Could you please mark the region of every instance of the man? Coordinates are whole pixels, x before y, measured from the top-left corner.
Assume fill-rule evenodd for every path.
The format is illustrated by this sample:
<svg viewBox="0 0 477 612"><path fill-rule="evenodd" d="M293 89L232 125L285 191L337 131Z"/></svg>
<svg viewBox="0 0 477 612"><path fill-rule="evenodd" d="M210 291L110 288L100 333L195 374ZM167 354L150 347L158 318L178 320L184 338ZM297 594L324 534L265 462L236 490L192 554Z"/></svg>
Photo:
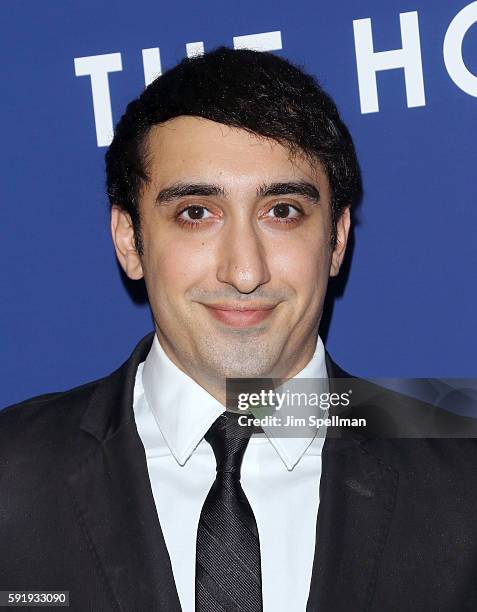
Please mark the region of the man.
<svg viewBox="0 0 477 612"><path fill-rule="evenodd" d="M0 413L0 590L68 590L73 611L241 611L474 610L477 605L477 545L473 527L476 447L473 440L383 440L353 433L342 438L279 438L269 434L224 436L225 426L238 429L232 413L225 413L227 378L334 379L350 377L326 353L319 331L328 278L339 274L350 230L351 208L361 189L353 143L332 102L309 75L271 54L220 48L199 58L187 59L152 83L125 111L106 156L112 235L119 262L129 278L145 280L156 332L142 339L127 362L110 376L67 392L35 398ZM377 392L361 409L389 412L407 405L393 393Z"/></svg>

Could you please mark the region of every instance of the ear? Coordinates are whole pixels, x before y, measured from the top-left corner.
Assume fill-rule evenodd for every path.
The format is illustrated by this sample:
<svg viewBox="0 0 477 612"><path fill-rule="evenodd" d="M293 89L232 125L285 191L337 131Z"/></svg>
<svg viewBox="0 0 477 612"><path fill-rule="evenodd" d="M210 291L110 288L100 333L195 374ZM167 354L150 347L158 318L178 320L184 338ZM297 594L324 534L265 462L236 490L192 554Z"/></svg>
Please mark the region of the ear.
<svg viewBox="0 0 477 612"><path fill-rule="evenodd" d="M344 256L350 228L350 207L346 207L341 214L341 215L337 222L337 241L331 257L330 276L337 276L339 272Z"/></svg>
<svg viewBox="0 0 477 612"><path fill-rule="evenodd" d="M137 280L143 278L143 271L140 257L136 250L133 225L129 214L119 207L113 204L111 211L111 231L117 257L121 266L128 277L133 280Z"/></svg>

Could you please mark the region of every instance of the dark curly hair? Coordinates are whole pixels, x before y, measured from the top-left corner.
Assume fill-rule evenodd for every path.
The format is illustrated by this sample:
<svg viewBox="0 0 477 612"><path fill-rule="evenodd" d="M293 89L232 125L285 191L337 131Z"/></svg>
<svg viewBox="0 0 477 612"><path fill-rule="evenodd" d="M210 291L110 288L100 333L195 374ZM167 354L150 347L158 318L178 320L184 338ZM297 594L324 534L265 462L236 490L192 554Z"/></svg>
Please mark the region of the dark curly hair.
<svg viewBox="0 0 477 612"><path fill-rule="evenodd" d="M354 146L349 131L341 120L334 102L313 77L288 61L271 53L248 50L235 50L222 46L202 55L186 58L152 82L139 97L128 104L126 111L116 126L114 138L106 154L107 193L111 204L116 204L129 213L133 224L138 252L142 253L139 206L138 202L142 187L149 179L147 172L147 136L151 127L181 115L197 116L245 130L274 140L286 146L292 154L303 153L312 162L321 161L330 182L332 198L332 248L336 243L336 223L345 207L352 205L361 192L360 174Z"/></svg>

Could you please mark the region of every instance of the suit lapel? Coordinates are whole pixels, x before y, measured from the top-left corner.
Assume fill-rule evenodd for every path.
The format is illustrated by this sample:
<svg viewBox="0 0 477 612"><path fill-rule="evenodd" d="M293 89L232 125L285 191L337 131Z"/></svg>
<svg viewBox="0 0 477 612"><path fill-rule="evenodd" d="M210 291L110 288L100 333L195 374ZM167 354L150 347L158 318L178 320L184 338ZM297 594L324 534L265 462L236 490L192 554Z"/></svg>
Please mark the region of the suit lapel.
<svg viewBox="0 0 477 612"><path fill-rule="evenodd" d="M372 441L349 438L335 438L327 437L322 451L322 473L320 483L320 502L317 523L315 552L310 592L307 611L322 611L347 612L351 610L370 610L384 546L392 515L397 491L398 473L371 452ZM326 352L327 368L330 379L350 376L335 364Z"/></svg>
<svg viewBox="0 0 477 612"><path fill-rule="evenodd" d="M157 515L148 474L144 449L136 428L133 411L133 393L135 376L139 363L145 359L154 335L148 335L138 346L130 358L122 368L100 383L83 417L76 453L71 455L79 459L78 464L70 472L68 481L79 520L110 594L113 607L124 612L150 610L168 612L181 610L173 576L170 560Z"/></svg>

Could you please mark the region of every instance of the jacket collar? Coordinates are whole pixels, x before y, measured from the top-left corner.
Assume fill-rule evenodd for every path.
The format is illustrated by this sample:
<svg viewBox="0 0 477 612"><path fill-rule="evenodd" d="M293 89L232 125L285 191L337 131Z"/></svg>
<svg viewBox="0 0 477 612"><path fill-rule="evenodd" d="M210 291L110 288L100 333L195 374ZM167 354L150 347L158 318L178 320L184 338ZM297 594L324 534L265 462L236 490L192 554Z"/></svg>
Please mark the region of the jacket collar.
<svg viewBox="0 0 477 612"><path fill-rule="evenodd" d="M109 376L99 382L83 415L80 427L100 441L106 440L114 436L120 428L134 421L133 398L136 372L140 363L146 359L152 345L154 335L152 331L138 343L127 361Z"/></svg>

